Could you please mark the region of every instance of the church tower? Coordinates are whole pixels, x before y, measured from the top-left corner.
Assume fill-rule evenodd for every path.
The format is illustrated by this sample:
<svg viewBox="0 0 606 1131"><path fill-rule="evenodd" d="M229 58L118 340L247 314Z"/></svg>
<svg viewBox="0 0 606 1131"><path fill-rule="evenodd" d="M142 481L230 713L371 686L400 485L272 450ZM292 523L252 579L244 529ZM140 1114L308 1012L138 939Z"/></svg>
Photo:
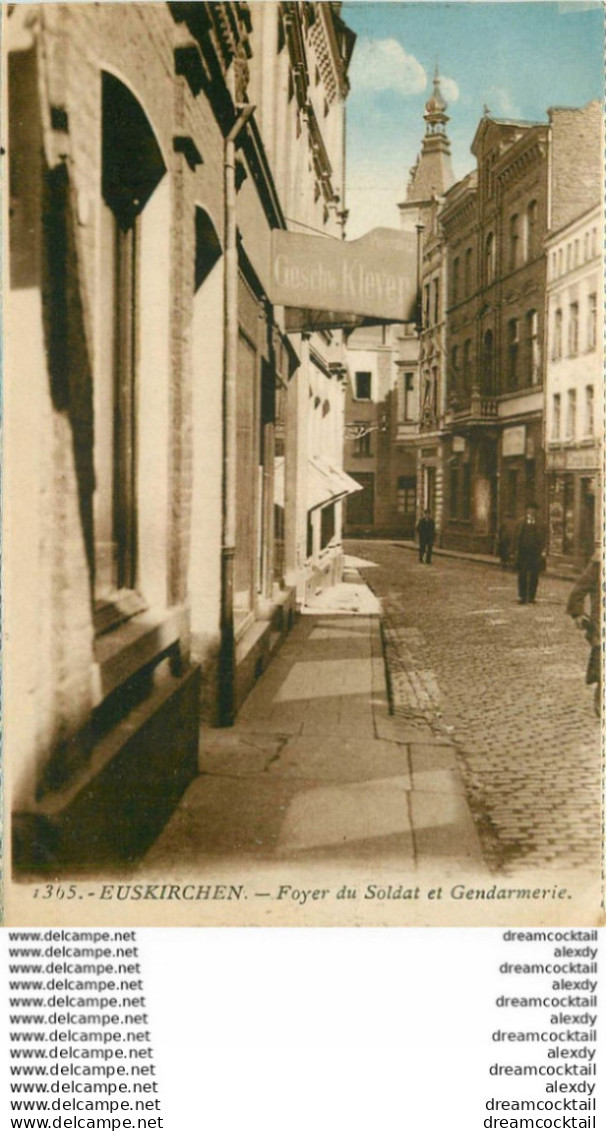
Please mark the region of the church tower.
<svg viewBox="0 0 606 1131"><path fill-rule="evenodd" d="M441 91L437 66L433 82L433 91L425 106L424 118L426 125L421 152L410 172L405 201L398 206L401 214L402 228L413 229L416 223L423 222L435 199L440 197L455 183L451 160L450 143L446 130L449 119L447 112L447 104Z"/></svg>

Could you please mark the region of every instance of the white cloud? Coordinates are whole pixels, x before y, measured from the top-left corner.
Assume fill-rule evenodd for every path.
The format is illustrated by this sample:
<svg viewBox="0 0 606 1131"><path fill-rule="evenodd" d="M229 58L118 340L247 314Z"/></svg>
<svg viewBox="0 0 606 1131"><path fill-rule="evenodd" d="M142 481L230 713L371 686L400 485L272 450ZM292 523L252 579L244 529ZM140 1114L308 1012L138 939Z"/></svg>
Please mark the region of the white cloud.
<svg viewBox="0 0 606 1131"><path fill-rule="evenodd" d="M352 92L362 90L378 92L388 90L394 90L404 95L414 94L424 91L427 85L427 76L423 67L415 57L406 53L399 42L392 38L380 40L360 38L356 44L350 74L351 78Z"/></svg>
<svg viewBox="0 0 606 1131"><path fill-rule="evenodd" d="M459 88L457 83L454 79L440 75L440 87L445 99L449 103L455 102L459 100L460 94Z"/></svg>
<svg viewBox="0 0 606 1131"><path fill-rule="evenodd" d="M513 99L509 91L502 87L494 86L487 89L485 97L489 109L492 114L496 116L502 116L510 118L517 118L521 115L519 108Z"/></svg>

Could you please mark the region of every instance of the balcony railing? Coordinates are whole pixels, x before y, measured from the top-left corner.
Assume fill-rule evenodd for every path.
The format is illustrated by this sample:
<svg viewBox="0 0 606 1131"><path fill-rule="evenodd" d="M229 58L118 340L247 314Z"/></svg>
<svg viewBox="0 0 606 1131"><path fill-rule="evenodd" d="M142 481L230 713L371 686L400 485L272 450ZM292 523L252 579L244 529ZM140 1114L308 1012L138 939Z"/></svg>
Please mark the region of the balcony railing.
<svg viewBox="0 0 606 1131"><path fill-rule="evenodd" d="M457 421L488 423L496 420L498 412L498 399L494 396L487 396L474 391L465 401L459 400L452 401L451 410L453 419Z"/></svg>

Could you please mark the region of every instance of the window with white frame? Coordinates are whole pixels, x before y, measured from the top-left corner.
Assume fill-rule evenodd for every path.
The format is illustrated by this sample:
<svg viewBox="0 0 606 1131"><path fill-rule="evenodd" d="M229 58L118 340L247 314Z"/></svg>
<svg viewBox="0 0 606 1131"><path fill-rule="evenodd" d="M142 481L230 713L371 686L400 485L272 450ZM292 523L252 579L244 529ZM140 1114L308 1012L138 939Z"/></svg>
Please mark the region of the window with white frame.
<svg viewBox="0 0 606 1131"><path fill-rule="evenodd" d="M371 457L371 430L363 420L356 423L356 434L354 440L353 454L357 457Z"/></svg>
<svg viewBox="0 0 606 1131"><path fill-rule="evenodd" d="M579 307L578 302L574 302L569 305L568 330L568 352L569 356L577 356L579 347Z"/></svg>
<svg viewBox="0 0 606 1131"><path fill-rule="evenodd" d="M535 385L540 382L541 370L541 356L538 321L538 312L534 309L527 312L526 319L527 353L528 373L528 380L531 385Z"/></svg>
<svg viewBox="0 0 606 1131"><path fill-rule="evenodd" d="M557 393L553 395L552 402L552 425L551 436L553 440L559 440L561 433L561 394Z"/></svg>
<svg viewBox="0 0 606 1131"><path fill-rule="evenodd" d="M532 200L528 205L526 213L526 258L531 259L535 257L538 251L538 206L536 200Z"/></svg>
<svg viewBox="0 0 606 1131"><path fill-rule="evenodd" d="M590 437L594 435L595 425L594 385L587 385L585 389L585 410L584 433L586 437Z"/></svg>
<svg viewBox="0 0 606 1131"><path fill-rule="evenodd" d="M402 379L402 389L403 393L402 402L402 418L404 422L410 422L414 420L414 372L404 372Z"/></svg>
<svg viewBox="0 0 606 1131"><path fill-rule="evenodd" d="M509 321L508 326L508 388L515 389L518 383L518 366L519 344L519 320L514 318Z"/></svg>
<svg viewBox="0 0 606 1131"><path fill-rule="evenodd" d="M572 389L568 391L567 398L566 433L566 438L572 440L576 439L576 422L577 400L576 390Z"/></svg>
<svg viewBox="0 0 606 1131"><path fill-rule="evenodd" d="M597 341L597 296L595 292L588 296L587 319L587 350L591 351L596 349Z"/></svg>
<svg viewBox="0 0 606 1131"><path fill-rule="evenodd" d="M370 400L372 391L372 374L368 371L357 371L355 374L355 398L358 400Z"/></svg>
<svg viewBox="0 0 606 1131"><path fill-rule="evenodd" d="M416 479L413 477L399 477L397 483L397 500L396 505L398 514L404 514L409 515L415 513Z"/></svg>
<svg viewBox="0 0 606 1131"><path fill-rule="evenodd" d="M552 352L552 360L560 360L562 357L563 344L562 340L563 330L563 316L561 308L557 308L554 313L553 333Z"/></svg>

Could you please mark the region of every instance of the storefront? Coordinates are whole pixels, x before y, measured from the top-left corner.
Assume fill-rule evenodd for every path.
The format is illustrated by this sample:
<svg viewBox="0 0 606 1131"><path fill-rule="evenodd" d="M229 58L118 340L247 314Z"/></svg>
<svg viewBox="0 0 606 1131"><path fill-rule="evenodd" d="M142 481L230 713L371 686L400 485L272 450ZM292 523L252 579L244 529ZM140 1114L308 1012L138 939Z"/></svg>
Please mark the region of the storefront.
<svg viewBox="0 0 606 1131"><path fill-rule="evenodd" d="M582 569L593 553L595 541L599 538L599 515L598 500L600 496L598 450L594 444L583 449L558 449L547 452L548 490L548 545L549 561L552 566L567 566Z"/></svg>

